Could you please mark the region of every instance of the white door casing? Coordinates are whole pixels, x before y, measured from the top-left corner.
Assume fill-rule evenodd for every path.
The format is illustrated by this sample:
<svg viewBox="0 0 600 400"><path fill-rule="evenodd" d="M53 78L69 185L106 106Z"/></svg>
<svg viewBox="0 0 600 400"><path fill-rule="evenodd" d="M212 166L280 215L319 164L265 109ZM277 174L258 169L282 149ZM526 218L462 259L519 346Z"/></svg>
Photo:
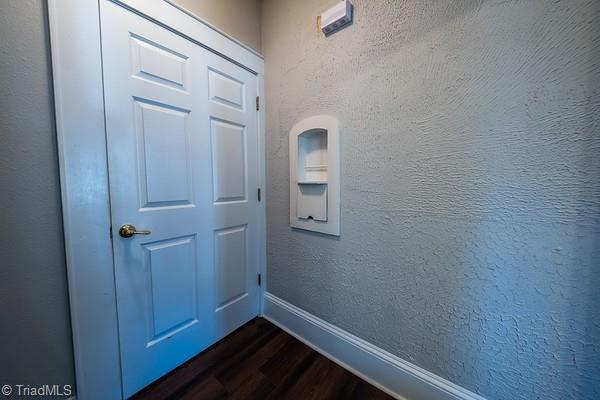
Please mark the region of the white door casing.
<svg viewBox="0 0 600 400"><path fill-rule="evenodd" d="M258 203L255 194L264 177L262 114L254 109L254 99L261 85L262 60L165 2L126 0L121 2L101 0L108 153L110 176L112 227L115 258L116 294L111 286L112 266L107 269L106 237L98 236L110 226L105 213L98 213L97 204L108 204L102 160L106 154L98 129L88 130L89 117L95 115L100 129L103 115L99 70L77 59L83 55L100 62L100 50L90 45L99 34L98 2L65 0L51 3L50 11L60 159L78 394L82 398L115 398L127 396L259 313L259 293L255 274L264 267L264 203ZM119 361L113 350L117 340L114 329L97 324L116 320L116 314L107 302L112 291L118 302L123 376L123 392L114 373ZM118 227L124 223L132 223L139 229L150 229L153 234L125 239L118 236ZM86 203L85 185L94 184L94 205ZM96 234L85 241L77 237L90 229ZM93 260L85 252L97 238ZM78 226L78 217L84 215L91 226ZM69 78L85 78L87 85L78 85ZM225 59L206 48L216 49ZM86 35L79 41L78 29Z"/></svg>

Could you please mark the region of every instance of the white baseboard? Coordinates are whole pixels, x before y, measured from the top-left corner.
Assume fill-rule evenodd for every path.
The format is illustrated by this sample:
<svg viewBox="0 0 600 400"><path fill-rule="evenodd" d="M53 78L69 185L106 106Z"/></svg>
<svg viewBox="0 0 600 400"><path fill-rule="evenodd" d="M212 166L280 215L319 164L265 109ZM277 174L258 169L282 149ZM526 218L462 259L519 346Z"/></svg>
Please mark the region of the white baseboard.
<svg viewBox="0 0 600 400"><path fill-rule="evenodd" d="M396 398L406 400L484 400L486 399L432 373L414 365L347 332L267 292L264 299L264 317L328 358L370 383Z"/></svg>

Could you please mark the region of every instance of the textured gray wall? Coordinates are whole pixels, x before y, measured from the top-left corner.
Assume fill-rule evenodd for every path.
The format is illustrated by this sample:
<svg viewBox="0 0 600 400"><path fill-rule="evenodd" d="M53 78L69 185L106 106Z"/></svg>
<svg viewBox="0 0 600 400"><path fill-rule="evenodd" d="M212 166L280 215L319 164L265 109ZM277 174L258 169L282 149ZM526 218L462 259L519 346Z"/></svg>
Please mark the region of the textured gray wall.
<svg viewBox="0 0 600 400"><path fill-rule="evenodd" d="M55 131L54 127L46 1L21 0L17 1L2 0L0 4L0 308L0 384L74 384L74 372L70 329L60 201Z"/></svg>
<svg viewBox="0 0 600 400"><path fill-rule="evenodd" d="M415 364L492 399L600 399L600 53L600 2L583 0L467 1L355 0L355 24L326 39L315 30L315 17L335 0L266 0L263 5L263 51L266 57L268 216L268 291ZM289 229L288 132L297 120L322 112L340 118L342 149L342 234L339 239Z"/></svg>
<svg viewBox="0 0 600 400"><path fill-rule="evenodd" d="M216 27L259 52L261 51L261 40L260 11L261 0L176 0L174 1Z"/></svg>

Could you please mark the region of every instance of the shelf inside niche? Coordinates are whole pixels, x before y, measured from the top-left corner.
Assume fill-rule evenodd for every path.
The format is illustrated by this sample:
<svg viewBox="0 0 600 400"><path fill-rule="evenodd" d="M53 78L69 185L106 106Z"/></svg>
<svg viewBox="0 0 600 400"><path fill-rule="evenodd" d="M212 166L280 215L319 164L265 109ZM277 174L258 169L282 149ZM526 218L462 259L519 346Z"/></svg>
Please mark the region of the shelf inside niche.
<svg viewBox="0 0 600 400"><path fill-rule="evenodd" d="M297 184L300 185L327 185L328 183L328 181L324 180L305 180L301 181L298 181Z"/></svg>
<svg viewBox="0 0 600 400"><path fill-rule="evenodd" d="M327 172L326 171L328 170L328 166L326 165L307 165L304 167L305 171Z"/></svg>

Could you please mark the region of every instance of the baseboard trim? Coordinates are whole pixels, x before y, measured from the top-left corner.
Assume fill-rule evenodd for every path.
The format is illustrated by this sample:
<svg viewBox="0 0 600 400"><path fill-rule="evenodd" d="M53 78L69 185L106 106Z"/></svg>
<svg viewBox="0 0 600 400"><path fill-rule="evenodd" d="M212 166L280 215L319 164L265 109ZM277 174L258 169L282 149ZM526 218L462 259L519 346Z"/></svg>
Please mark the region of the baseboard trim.
<svg viewBox="0 0 600 400"><path fill-rule="evenodd" d="M350 333L315 316L267 292L264 299L264 317L317 351L395 398L403 400L484 400L486 399L430 372L408 362L355 336Z"/></svg>

